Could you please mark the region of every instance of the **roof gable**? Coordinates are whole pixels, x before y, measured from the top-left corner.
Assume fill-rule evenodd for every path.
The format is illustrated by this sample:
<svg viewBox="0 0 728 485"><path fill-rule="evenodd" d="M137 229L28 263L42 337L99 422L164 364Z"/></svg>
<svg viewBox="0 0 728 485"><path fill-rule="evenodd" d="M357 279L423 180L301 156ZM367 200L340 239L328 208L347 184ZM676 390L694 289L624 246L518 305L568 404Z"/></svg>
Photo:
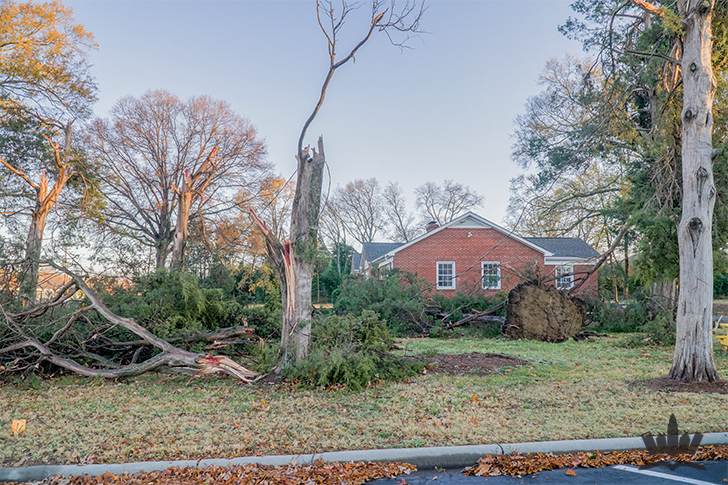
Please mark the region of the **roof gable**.
<svg viewBox="0 0 728 485"><path fill-rule="evenodd" d="M509 237L543 254L547 257L554 256L551 251L543 247L533 243L517 235L513 232L503 228L480 216L471 212L469 212L461 216L406 243L393 243L398 246L382 253L376 258L370 258L367 252L367 260L372 262L390 253L392 254L416 244L424 239L448 228L469 229L493 229L501 233L506 237ZM387 244L385 243L375 243L378 244Z"/></svg>

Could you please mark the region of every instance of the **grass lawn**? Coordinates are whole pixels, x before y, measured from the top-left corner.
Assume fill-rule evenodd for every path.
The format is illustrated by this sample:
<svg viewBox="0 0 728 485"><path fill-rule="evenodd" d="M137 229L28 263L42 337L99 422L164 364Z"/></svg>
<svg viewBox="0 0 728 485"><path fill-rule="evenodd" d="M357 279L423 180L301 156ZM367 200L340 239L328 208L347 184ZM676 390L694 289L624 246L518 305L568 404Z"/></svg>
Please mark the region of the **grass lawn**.
<svg viewBox="0 0 728 485"><path fill-rule="evenodd" d="M529 441L632 436L665 432L670 413L675 413L682 433L728 431L728 395L657 392L628 384L632 381L667 375L671 362L672 348L625 348L625 335L558 344L522 341L467 339L410 339L398 343L404 353L419 353L434 349L441 353L490 352L507 354L528 360L531 365L482 376L420 375L407 382L377 385L359 393L252 386L221 378L173 378L151 375L121 383L74 377L4 385L0 390L0 465L42 463L111 462L289 453L313 453L333 450L478 444ZM11 435L11 422L16 419L27 419L27 429L22 435ZM728 378L728 356L715 352L719 373Z"/></svg>

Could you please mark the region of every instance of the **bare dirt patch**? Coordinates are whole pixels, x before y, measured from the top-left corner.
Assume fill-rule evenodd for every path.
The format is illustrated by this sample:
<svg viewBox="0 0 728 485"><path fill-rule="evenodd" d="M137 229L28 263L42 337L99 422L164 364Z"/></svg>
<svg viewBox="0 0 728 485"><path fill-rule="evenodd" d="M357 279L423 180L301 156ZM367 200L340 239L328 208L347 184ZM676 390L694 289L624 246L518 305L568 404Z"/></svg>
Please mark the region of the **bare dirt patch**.
<svg viewBox="0 0 728 485"><path fill-rule="evenodd" d="M642 387L656 391L676 392L699 393L728 394L728 381L702 382L683 382L665 377L659 377L645 380L634 381L630 384L635 387Z"/></svg>
<svg viewBox="0 0 728 485"><path fill-rule="evenodd" d="M432 358L424 358L428 363L427 372L434 373L484 375L491 374L503 367L515 367L524 365L528 365L528 361L502 354L472 352L464 354L439 354Z"/></svg>

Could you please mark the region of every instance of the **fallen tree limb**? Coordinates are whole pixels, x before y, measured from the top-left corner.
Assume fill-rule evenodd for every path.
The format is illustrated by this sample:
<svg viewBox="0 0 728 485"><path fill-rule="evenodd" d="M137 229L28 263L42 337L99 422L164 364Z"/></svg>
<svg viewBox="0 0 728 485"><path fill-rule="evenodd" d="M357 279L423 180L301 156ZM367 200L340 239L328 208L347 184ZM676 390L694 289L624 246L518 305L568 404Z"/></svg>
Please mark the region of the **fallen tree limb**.
<svg viewBox="0 0 728 485"><path fill-rule="evenodd" d="M236 326L234 327L229 327L210 332L179 336L166 339L170 343L189 343L203 340L210 341L223 340L232 337L249 334L254 334L251 328L243 326ZM111 346L130 347L134 347L150 345L148 341L144 339L121 342L112 340L99 334L97 334L106 340L105 344Z"/></svg>
<svg viewBox="0 0 728 485"><path fill-rule="evenodd" d="M235 377L246 382L251 382L258 374L223 356L216 356L191 352L175 346L167 340L158 337L131 319L116 315L102 302L81 276L51 261L45 261L44 263L69 276L76 288L81 290L90 304L82 307L71 315L66 324L45 342L34 336L27 333L20 324L37 315L41 315L51 306L55 306L69 294L70 287L67 283L56 298L31 310L15 315L2 311L8 327L14 333L16 341L0 349L0 355L31 348L37 352L37 363L48 362L77 374L90 377L102 377L112 379L137 375L165 367L173 368L178 367L193 369L202 374L221 372ZM51 349L50 345L69 329L80 314L85 314L92 309L111 324L124 328L139 337L145 344L159 349L160 353L142 362L124 365L111 369L88 367ZM210 337L217 337L244 334L249 332L236 327L228 331L212 332ZM104 357L98 356L103 361Z"/></svg>
<svg viewBox="0 0 728 485"><path fill-rule="evenodd" d="M458 321L448 325L443 328L446 330L468 323L473 320L488 316L493 314L500 310L506 306L507 301L505 300L497 305L475 314L470 315Z"/></svg>
<svg viewBox="0 0 728 485"><path fill-rule="evenodd" d="M593 267L586 272L576 281L571 289L566 294L571 295L584 285L591 275L597 271L604 263L611 253L612 254L619 245L624 237L631 228L633 224L628 221L623 225L622 225L619 232L609 248L598 258Z"/></svg>

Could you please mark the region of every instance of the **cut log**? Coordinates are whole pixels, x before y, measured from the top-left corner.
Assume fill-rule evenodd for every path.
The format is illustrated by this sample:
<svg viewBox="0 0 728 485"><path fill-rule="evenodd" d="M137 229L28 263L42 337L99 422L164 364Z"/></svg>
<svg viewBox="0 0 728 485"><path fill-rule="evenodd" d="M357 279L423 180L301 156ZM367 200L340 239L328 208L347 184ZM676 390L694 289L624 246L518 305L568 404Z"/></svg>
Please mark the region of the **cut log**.
<svg viewBox="0 0 728 485"><path fill-rule="evenodd" d="M577 335L585 323L586 317L586 305L577 298L567 296L552 286L543 284L538 281L531 281L518 285L509 292L506 319L502 328L503 334L512 339L523 339L556 342L561 342Z"/></svg>

